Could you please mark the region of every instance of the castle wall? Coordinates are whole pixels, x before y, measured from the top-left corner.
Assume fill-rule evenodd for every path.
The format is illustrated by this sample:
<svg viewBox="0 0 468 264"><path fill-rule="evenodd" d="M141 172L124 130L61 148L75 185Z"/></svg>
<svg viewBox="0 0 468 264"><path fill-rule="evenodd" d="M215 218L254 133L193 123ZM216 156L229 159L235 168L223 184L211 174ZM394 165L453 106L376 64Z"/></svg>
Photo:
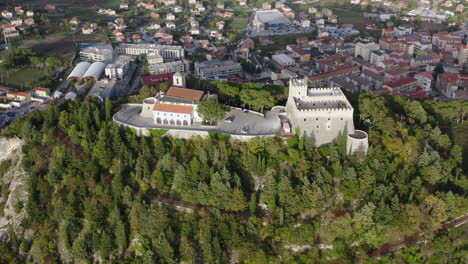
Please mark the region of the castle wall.
<svg viewBox="0 0 468 264"><path fill-rule="evenodd" d="M342 133L346 129L347 133L354 133L353 113L353 109L335 110L330 109L308 110L300 110L290 107L288 110L288 114L291 124L294 129L299 127L302 135L313 139L313 145L318 146L333 143L340 132Z"/></svg>

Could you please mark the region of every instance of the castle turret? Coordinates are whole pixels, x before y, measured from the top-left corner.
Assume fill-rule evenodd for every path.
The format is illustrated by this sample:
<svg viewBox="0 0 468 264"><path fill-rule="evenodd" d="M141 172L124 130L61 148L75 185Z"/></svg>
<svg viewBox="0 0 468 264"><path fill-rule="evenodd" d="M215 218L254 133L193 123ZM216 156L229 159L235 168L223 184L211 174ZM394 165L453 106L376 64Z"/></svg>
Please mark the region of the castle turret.
<svg viewBox="0 0 468 264"><path fill-rule="evenodd" d="M302 79L290 79L289 82L289 94L288 98L291 99L293 98L291 97L295 97L297 98L307 96L308 83L306 78Z"/></svg>

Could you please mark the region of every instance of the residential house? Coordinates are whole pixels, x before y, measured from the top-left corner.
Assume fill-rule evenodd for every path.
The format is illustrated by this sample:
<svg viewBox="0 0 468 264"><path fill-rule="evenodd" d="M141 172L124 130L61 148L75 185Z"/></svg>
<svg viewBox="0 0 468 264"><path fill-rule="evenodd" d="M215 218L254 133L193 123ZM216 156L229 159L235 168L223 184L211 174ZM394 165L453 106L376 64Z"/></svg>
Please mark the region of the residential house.
<svg viewBox="0 0 468 264"><path fill-rule="evenodd" d="M357 56L361 56L365 61L369 61L371 53L371 52L379 49L379 44L378 44L374 42L359 42L356 44L354 56L357 57Z"/></svg>
<svg viewBox="0 0 468 264"><path fill-rule="evenodd" d="M399 80L400 81L393 82L386 85L385 86L390 88L390 91L391 89L393 95L398 95L405 94L413 92L415 92L418 86L419 86L419 82L418 79L411 77L407 77L407 78Z"/></svg>
<svg viewBox="0 0 468 264"><path fill-rule="evenodd" d="M7 10L3 10L2 13L2 17L6 19L11 19L13 17L13 13Z"/></svg>
<svg viewBox="0 0 468 264"><path fill-rule="evenodd" d="M434 79L432 73L428 72L420 72L415 75L414 78L418 79L418 84L425 92L430 93L432 90L432 85L434 81Z"/></svg>
<svg viewBox="0 0 468 264"><path fill-rule="evenodd" d="M436 84L436 88L442 95L452 99L455 99L457 90L458 90L459 82L458 74L446 72L443 73L438 75Z"/></svg>

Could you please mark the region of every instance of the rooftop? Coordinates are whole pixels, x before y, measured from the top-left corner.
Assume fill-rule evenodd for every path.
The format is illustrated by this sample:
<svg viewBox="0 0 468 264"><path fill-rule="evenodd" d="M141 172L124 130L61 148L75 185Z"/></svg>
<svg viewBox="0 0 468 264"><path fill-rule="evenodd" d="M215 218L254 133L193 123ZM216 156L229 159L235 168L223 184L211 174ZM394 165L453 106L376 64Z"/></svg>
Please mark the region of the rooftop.
<svg viewBox="0 0 468 264"><path fill-rule="evenodd" d="M171 86L165 95L170 96L185 99L199 101L203 98L204 94L204 92L199 90L195 90L186 88L182 88Z"/></svg>
<svg viewBox="0 0 468 264"><path fill-rule="evenodd" d="M166 104L162 104L158 103L157 105L156 103L153 109L154 111L167 112L174 113L187 114L191 114L193 110L193 108L192 106L184 105Z"/></svg>

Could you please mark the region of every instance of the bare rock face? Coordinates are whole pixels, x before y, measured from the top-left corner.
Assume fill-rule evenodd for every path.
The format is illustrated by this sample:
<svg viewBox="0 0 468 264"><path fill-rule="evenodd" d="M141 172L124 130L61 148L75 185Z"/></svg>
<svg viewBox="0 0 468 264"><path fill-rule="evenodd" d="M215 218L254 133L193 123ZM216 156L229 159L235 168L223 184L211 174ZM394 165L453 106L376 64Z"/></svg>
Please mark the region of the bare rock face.
<svg viewBox="0 0 468 264"><path fill-rule="evenodd" d="M0 241L1 241L7 238L8 230L10 227L16 234L20 233L20 225L26 214L25 206L28 198L28 175L23 169L21 165L23 156L21 149L24 143L20 138L0 138Z"/></svg>

